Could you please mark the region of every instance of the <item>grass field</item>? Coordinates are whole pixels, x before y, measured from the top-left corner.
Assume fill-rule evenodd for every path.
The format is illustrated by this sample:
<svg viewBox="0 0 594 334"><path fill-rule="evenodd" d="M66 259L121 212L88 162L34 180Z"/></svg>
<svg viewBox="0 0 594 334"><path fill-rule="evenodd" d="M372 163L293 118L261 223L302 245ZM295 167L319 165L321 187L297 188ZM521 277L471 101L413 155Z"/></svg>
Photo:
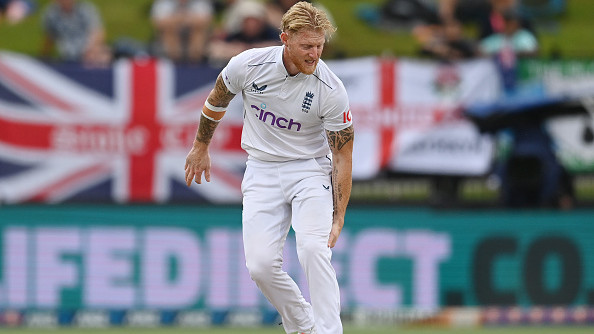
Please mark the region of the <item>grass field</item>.
<svg viewBox="0 0 594 334"><path fill-rule="evenodd" d="M54 330L38 329L0 329L2 334L34 334L42 333L79 334L131 334L135 333L158 334L257 334L281 334L285 332L279 327L277 328L216 328L194 329L164 328L151 329L137 328L105 329L58 329ZM405 328L357 328L347 327L344 331L345 334L387 334L391 333L414 334L451 334L455 333L466 334L581 334L592 333L594 329L590 327L521 327L472 329L427 329Z"/></svg>

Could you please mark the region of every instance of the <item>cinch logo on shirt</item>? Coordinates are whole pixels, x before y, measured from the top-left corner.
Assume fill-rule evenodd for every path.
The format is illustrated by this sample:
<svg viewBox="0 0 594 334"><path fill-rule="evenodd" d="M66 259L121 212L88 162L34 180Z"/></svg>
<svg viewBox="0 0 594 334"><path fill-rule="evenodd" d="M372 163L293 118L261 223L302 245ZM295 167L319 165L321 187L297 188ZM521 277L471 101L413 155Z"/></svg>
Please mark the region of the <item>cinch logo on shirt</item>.
<svg viewBox="0 0 594 334"><path fill-rule="evenodd" d="M294 130L291 128L296 127L295 131L300 131L301 125L300 123L296 122L292 119L287 120L286 118L282 117L278 117L273 113L269 111L265 111L264 108L260 108L254 105L251 105L251 108L256 109L259 113L257 113L258 119L273 126L284 129Z"/></svg>

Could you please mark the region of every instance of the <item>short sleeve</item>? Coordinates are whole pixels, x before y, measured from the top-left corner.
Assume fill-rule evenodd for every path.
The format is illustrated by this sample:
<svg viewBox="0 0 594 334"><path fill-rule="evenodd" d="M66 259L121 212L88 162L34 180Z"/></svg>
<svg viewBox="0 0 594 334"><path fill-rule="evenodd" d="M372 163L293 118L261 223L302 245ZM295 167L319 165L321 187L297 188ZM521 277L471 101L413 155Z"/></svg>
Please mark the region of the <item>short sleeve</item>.
<svg viewBox="0 0 594 334"><path fill-rule="evenodd" d="M517 38L515 38L515 48L517 52L532 52L538 50L538 42L534 36L529 31L523 30L517 33Z"/></svg>
<svg viewBox="0 0 594 334"><path fill-rule="evenodd" d="M352 125L352 115L350 111L348 98L346 90L342 84L332 91L332 92L324 102L322 111L324 126L325 129L329 131L340 131Z"/></svg>
<svg viewBox="0 0 594 334"><path fill-rule="evenodd" d="M102 29L103 27L101 19L99 12L95 6L90 3L84 3L83 11L83 15L85 16L86 21L91 29Z"/></svg>
<svg viewBox="0 0 594 334"><path fill-rule="evenodd" d="M242 58L244 58L245 53L241 53L231 59L221 73L222 78L229 91L234 94L237 94L241 92L244 86L246 75L245 67L246 61Z"/></svg>
<svg viewBox="0 0 594 334"><path fill-rule="evenodd" d="M152 5L150 15L152 19L160 20L168 17L174 14L176 10L176 6L175 3L169 0L155 0Z"/></svg>
<svg viewBox="0 0 594 334"><path fill-rule="evenodd" d="M481 41L479 46L480 46L481 51L486 54L491 55L497 52L497 50L501 48L501 41L497 35L493 35L488 37L487 37Z"/></svg>

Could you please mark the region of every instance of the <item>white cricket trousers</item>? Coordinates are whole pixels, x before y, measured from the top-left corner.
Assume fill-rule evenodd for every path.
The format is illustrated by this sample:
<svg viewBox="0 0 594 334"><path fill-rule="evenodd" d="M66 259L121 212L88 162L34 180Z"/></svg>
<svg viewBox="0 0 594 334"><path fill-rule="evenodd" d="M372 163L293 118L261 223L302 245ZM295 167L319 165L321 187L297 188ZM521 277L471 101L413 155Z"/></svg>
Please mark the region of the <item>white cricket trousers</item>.
<svg viewBox="0 0 594 334"><path fill-rule="evenodd" d="M325 157L284 162L265 162L250 157L247 162L247 166L242 184L243 200L243 238L246 263L250 275L265 296L281 315L284 328L287 333L307 332L315 325L318 334L339 334L343 332L340 317L340 295L335 271L331 264L331 250L327 245L332 224L333 210L331 179L331 160ZM304 298L296 283L282 268L283 259L282 254L286 238L291 226L295 232L297 252L300 263L305 273L310 291L311 306Z"/></svg>

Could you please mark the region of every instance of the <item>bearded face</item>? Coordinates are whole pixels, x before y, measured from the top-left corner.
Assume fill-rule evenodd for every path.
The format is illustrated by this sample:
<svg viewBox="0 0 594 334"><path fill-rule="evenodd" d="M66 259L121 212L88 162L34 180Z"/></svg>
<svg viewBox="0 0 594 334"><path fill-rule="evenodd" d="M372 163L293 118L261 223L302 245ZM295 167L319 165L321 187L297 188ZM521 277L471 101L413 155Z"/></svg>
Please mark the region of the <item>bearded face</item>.
<svg viewBox="0 0 594 334"><path fill-rule="evenodd" d="M281 35L281 40L284 45L283 61L289 75L295 75L300 72L309 75L314 73L322 53L325 41L325 36L324 31L320 30L306 29L301 31L283 32Z"/></svg>

